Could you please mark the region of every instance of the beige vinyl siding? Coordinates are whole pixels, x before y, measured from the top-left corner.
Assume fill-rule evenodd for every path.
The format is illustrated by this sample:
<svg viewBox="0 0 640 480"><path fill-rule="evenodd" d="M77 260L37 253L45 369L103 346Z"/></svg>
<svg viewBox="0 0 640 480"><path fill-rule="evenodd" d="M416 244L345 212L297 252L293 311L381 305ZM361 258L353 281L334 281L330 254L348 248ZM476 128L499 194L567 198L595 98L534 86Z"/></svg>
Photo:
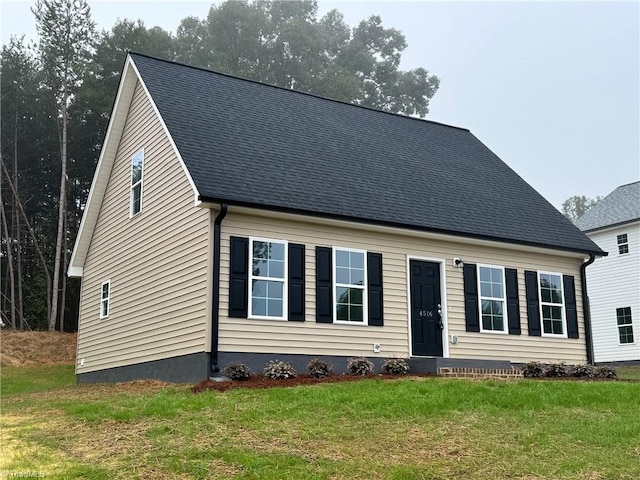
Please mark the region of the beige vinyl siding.
<svg viewBox="0 0 640 480"><path fill-rule="evenodd" d="M579 271L581 259L558 255L515 250L499 247L461 243L453 237L448 241L364 230L355 225L340 226L295 220L248 215L232 212L225 219L222 230L221 259L221 291L220 351L227 352L287 353L313 355L366 356L375 357L408 356L410 352L407 283L407 257L411 256L444 261L446 310L443 321L447 323L448 335L458 335L458 344L449 344L449 357L509 360L515 362L538 360L578 363L586 360ZM229 239L231 235L247 237L256 236L305 244L306 266L306 322L228 318ZM384 292L384 327L353 325L318 324L315 320L315 249L317 245L365 249L383 254ZM463 270L452 265L452 257L461 257L465 262L491 264L518 269L522 336L489 333L470 333L465 331L463 283ZM546 270L575 276L580 340L528 336L524 270ZM373 343L381 343L381 353L373 353Z"/></svg>
<svg viewBox="0 0 640 480"><path fill-rule="evenodd" d="M79 327L77 372L82 373L204 351L208 348L210 309L208 282L210 274L210 210L194 206L194 192L153 108L140 84L137 84L84 266ZM130 197L131 157L144 147L143 194L142 211L130 219ZM110 312L108 318L99 319L101 283L110 279Z"/></svg>

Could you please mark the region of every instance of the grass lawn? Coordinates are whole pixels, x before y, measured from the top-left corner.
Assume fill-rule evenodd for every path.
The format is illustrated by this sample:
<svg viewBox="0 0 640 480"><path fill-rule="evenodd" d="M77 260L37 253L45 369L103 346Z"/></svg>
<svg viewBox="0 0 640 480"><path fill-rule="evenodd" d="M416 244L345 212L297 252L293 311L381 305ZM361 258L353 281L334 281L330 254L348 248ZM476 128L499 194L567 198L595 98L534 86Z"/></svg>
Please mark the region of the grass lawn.
<svg viewBox="0 0 640 480"><path fill-rule="evenodd" d="M63 365L44 365L36 367L1 367L0 372L0 396L4 397L6 395L44 391L76 384L75 375L75 369L74 365Z"/></svg>
<svg viewBox="0 0 640 480"><path fill-rule="evenodd" d="M632 366L616 367L617 374L620 379L629 380L640 381L640 366Z"/></svg>
<svg viewBox="0 0 640 480"><path fill-rule="evenodd" d="M564 479L595 480L640 478L640 382L516 381L473 381L437 378L410 378L399 380L364 380L359 382L261 390L240 389L192 394L187 385L166 385L150 382L109 385L73 385L72 370L51 373L60 383L29 389L24 380L43 374L43 368L23 368L31 373L21 375L2 369L2 399L0 476L32 472L48 479L76 478L97 479L184 479L227 478L250 479L517 479L521 480Z"/></svg>

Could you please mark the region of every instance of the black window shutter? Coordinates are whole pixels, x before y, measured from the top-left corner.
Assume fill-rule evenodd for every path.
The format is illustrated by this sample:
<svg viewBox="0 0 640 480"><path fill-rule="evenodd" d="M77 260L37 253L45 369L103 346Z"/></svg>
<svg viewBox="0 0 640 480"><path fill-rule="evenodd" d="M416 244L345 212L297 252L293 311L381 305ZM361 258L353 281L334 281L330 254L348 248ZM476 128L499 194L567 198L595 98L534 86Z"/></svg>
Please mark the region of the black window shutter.
<svg viewBox="0 0 640 480"><path fill-rule="evenodd" d="M466 331L471 332L480 332L478 297L476 266L475 264L464 264L463 271L464 287L465 309L465 313Z"/></svg>
<svg viewBox="0 0 640 480"><path fill-rule="evenodd" d="M514 335L521 335L520 313L518 289L517 270L515 269L505 268L506 286L506 299L507 303L508 327L509 334Z"/></svg>
<svg viewBox="0 0 640 480"><path fill-rule="evenodd" d="M333 323L332 276L332 252L331 248L318 246L316 249L316 322L321 323Z"/></svg>
<svg viewBox="0 0 640 480"><path fill-rule="evenodd" d="M229 316L239 318L247 318L248 296L248 252L249 242L248 238L238 237L231 237L230 252L230 267L229 290Z"/></svg>
<svg viewBox="0 0 640 480"><path fill-rule="evenodd" d="M378 253L367 253L367 279L368 301L368 307L369 325L376 326L383 326L383 281L382 254Z"/></svg>
<svg viewBox="0 0 640 480"><path fill-rule="evenodd" d="M567 332L568 338L579 338L578 324L574 277L569 275L563 275L563 282L566 312Z"/></svg>
<svg viewBox="0 0 640 480"><path fill-rule="evenodd" d="M288 249L288 321L305 321L305 246L301 244L293 244L289 243Z"/></svg>
<svg viewBox="0 0 640 480"><path fill-rule="evenodd" d="M540 313L538 297L538 282L537 273L534 271L525 271L525 282L527 305L528 326L529 336L541 336L541 330Z"/></svg>

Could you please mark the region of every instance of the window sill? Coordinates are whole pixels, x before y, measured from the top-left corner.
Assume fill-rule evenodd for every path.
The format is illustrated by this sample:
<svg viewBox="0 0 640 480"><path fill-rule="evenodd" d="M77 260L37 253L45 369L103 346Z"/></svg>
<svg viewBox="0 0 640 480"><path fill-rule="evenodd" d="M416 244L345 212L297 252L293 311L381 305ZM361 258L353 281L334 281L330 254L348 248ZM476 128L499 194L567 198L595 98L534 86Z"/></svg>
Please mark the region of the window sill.
<svg viewBox="0 0 640 480"><path fill-rule="evenodd" d="M499 335L508 335L508 331L489 330L483 330L481 329L480 333L492 334Z"/></svg>
<svg viewBox="0 0 640 480"><path fill-rule="evenodd" d="M369 326L367 322L358 322L340 321L334 320L333 323L335 325L349 325L361 327L365 327Z"/></svg>
<svg viewBox="0 0 640 480"><path fill-rule="evenodd" d="M541 337L550 338L564 339L568 339L568 336L565 334L551 334L542 332ZM576 340L581 340L579 339L578 339Z"/></svg>
<svg viewBox="0 0 640 480"><path fill-rule="evenodd" d="M287 321L289 320L285 317L277 317L257 316L247 316L248 321L249 320L258 320L279 321Z"/></svg>

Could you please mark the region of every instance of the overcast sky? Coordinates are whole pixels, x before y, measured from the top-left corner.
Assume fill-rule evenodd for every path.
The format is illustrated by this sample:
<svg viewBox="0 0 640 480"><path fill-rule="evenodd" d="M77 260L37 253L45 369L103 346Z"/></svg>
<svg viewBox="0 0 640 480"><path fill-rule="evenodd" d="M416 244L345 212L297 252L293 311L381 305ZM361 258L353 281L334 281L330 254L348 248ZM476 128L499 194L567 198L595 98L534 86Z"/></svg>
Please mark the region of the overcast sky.
<svg viewBox="0 0 640 480"><path fill-rule="evenodd" d="M403 2L352 1L332 2L320 0L320 15L334 8L344 13L346 22L352 26L372 14L381 15L384 26L397 28L405 34L408 46L403 55L401 69L423 67L441 79L441 86L432 101L427 119L467 128L557 208L571 195L605 196L618 186L640 180L640 2L439 2L425 1ZM123 1L89 0L98 29L109 29L120 18L142 19L147 27L158 26L174 33L181 19L187 16L206 17L211 2L189 1ZM33 1L1 0L1 24L3 45L13 35L36 36L33 16L30 11Z"/></svg>

